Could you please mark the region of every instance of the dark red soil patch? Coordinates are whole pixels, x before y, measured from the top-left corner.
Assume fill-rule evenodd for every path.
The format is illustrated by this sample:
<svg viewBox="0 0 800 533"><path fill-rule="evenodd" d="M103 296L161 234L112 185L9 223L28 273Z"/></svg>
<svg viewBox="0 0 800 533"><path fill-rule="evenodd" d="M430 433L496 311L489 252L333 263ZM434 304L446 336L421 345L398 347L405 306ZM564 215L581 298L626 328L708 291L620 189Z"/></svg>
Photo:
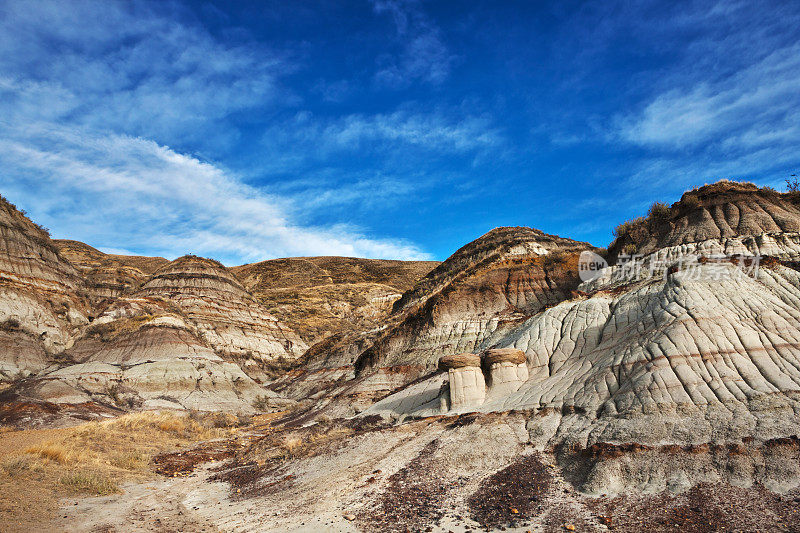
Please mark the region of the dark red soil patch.
<svg viewBox="0 0 800 533"><path fill-rule="evenodd" d="M746 489L723 484L700 484L683 494L673 496L664 493L651 497L627 495L609 499L587 500L587 505L601 522L609 526L612 531L657 533L679 531L687 533L706 533L724 531L755 532L759 531L792 532L800 531L800 493L796 490L789 494L779 495L759 486Z"/></svg>
<svg viewBox="0 0 800 533"><path fill-rule="evenodd" d="M516 527L519 522L538 515L542 509L542 501L550 489L551 476L537 455L527 455L512 464L488 477L482 481L477 491L470 496L467 502L472 518L482 526L494 528L505 526Z"/></svg>
<svg viewBox="0 0 800 533"><path fill-rule="evenodd" d="M438 446L438 440L433 440L422 449L416 458L403 468L388 478L386 489L381 496L376 509L362 513L357 519L363 530L370 531L393 532L421 531L420 525L434 526L444 517L444 501L450 485L438 472L432 457Z"/></svg>
<svg viewBox="0 0 800 533"><path fill-rule="evenodd" d="M152 461L156 472L165 476L172 477L191 474L198 465L208 462L221 460L230 458L234 456L234 451L230 443L208 443L199 447L186 451L161 454L154 457Z"/></svg>
<svg viewBox="0 0 800 533"><path fill-rule="evenodd" d="M286 490L293 482L295 475L286 475L280 472L280 466L270 465L260 465L254 462L247 463L236 463L210 478L211 481L220 481L228 483L231 488L231 498L239 500L265 496ZM272 476L272 481L261 481Z"/></svg>

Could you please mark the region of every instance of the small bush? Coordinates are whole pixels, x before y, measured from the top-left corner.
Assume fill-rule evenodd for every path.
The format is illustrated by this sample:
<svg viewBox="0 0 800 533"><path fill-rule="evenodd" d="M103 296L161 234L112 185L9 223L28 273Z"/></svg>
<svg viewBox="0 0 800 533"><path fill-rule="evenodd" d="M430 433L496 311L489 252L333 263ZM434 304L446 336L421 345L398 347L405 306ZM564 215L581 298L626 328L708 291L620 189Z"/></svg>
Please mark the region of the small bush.
<svg viewBox="0 0 800 533"><path fill-rule="evenodd" d="M180 418L171 418L159 422L157 426L159 430L168 433L172 433L178 436L183 436L186 431L187 426L184 420Z"/></svg>
<svg viewBox="0 0 800 533"><path fill-rule="evenodd" d="M685 211L689 211L697 209L701 207L701 203L698 197L693 195L688 195L683 198L681 202L681 206Z"/></svg>
<svg viewBox="0 0 800 533"><path fill-rule="evenodd" d="M112 465L125 470L132 471L137 471L142 469L147 463L147 457L144 453L137 451L132 452L123 452L111 457L110 462Z"/></svg>
<svg viewBox="0 0 800 533"><path fill-rule="evenodd" d="M663 203L659 202L654 202L650 208L648 214L648 220L658 222L663 222L668 221L671 217L671 210L669 206Z"/></svg>
<svg viewBox="0 0 800 533"><path fill-rule="evenodd" d="M105 476L97 472L89 470L80 470L82 471L71 472L62 476L59 480L60 483L75 491L97 495L107 495L121 492L118 485Z"/></svg>
<svg viewBox="0 0 800 533"><path fill-rule="evenodd" d="M239 419L235 415L228 413L221 412L217 412L212 416L211 420L213 428L228 428L237 427L239 424Z"/></svg>
<svg viewBox="0 0 800 533"><path fill-rule="evenodd" d="M252 404L255 409L259 411L267 411L270 409L269 402L269 396L265 395L258 395L252 403Z"/></svg>
<svg viewBox="0 0 800 533"><path fill-rule="evenodd" d="M793 174L791 177L786 179L786 187L788 192L796 193L800 191L800 183L797 176Z"/></svg>
<svg viewBox="0 0 800 533"><path fill-rule="evenodd" d="M632 238L646 226L646 219L643 217L637 217L637 218L624 222L615 228L613 232L614 237L618 238L627 236Z"/></svg>
<svg viewBox="0 0 800 533"><path fill-rule="evenodd" d="M0 330L8 332L18 331L21 327L21 323L18 319L13 317L9 317L0 323Z"/></svg>
<svg viewBox="0 0 800 533"><path fill-rule="evenodd" d="M24 472L31 471L38 471L42 469L42 463L28 456L16 456L4 460L0 463L0 467L9 477L14 477Z"/></svg>

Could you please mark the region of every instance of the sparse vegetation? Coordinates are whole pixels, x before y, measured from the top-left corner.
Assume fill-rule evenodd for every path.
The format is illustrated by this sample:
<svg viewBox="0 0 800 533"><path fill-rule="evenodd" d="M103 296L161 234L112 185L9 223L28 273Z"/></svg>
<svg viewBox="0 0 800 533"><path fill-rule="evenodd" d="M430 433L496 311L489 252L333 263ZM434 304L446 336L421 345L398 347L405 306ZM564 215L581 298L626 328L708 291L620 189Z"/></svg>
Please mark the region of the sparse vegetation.
<svg viewBox="0 0 800 533"><path fill-rule="evenodd" d="M269 361L261 362L259 365L260 369L268 376L274 379L283 375L300 365L298 360L290 360L281 355ZM247 352L245 355L246 358L252 358L253 356L252 352Z"/></svg>
<svg viewBox="0 0 800 533"><path fill-rule="evenodd" d="M34 482L55 479L68 490L101 495L118 491L117 485L128 478L141 479L151 476L150 459L156 454L184 447L194 442L229 436L233 428L241 426L246 419L223 413L196 413L192 415L149 411L126 415L110 421L94 422L59 431L59 436L28 447L23 452L5 458L0 465L0 471L5 477L0 484L6 491L13 490L9 482Z"/></svg>
<svg viewBox="0 0 800 533"><path fill-rule="evenodd" d="M99 324L91 324L87 330L87 334L96 338L104 342L109 342L120 336L138 331L144 327L157 316L146 314L127 318L121 319Z"/></svg>
<svg viewBox="0 0 800 533"><path fill-rule="evenodd" d="M701 207L701 203L699 199L696 195L684 195L680 203L680 206L684 212L692 211Z"/></svg>
<svg viewBox="0 0 800 533"><path fill-rule="evenodd" d="M632 256L636 254L638 250L638 249L637 245L633 243L629 243L624 246L622 250L623 255Z"/></svg>
<svg viewBox="0 0 800 533"><path fill-rule="evenodd" d="M628 237L635 240L639 240L642 236L646 237L647 227L647 219L643 217L637 217L637 218L623 222L613 230L613 236L618 239Z"/></svg>
<svg viewBox="0 0 800 533"><path fill-rule="evenodd" d="M252 403L253 407L257 410L263 412L270 410L269 401L269 396L265 395L258 395Z"/></svg>
<svg viewBox="0 0 800 533"><path fill-rule="evenodd" d="M122 492L118 484L114 482L106 476L96 471L91 470L72 472L62 475L59 480L60 483L75 492L99 495L105 495Z"/></svg>
<svg viewBox="0 0 800 533"><path fill-rule="evenodd" d="M0 330L3 331L10 332L19 331L21 327L20 321L16 318L10 317L0 322Z"/></svg>
<svg viewBox="0 0 800 533"><path fill-rule="evenodd" d="M671 216L671 208L667 204L659 202L654 202L651 206L648 213L648 217L647 217L649 221L662 223L669 220Z"/></svg>
<svg viewBox="0 0 800 533"><path fill-rule="evenodd" d="M792 174L789 178L786 179L786 187L788 192L796 193L800 191L800 183L796 174Z"/></svg>

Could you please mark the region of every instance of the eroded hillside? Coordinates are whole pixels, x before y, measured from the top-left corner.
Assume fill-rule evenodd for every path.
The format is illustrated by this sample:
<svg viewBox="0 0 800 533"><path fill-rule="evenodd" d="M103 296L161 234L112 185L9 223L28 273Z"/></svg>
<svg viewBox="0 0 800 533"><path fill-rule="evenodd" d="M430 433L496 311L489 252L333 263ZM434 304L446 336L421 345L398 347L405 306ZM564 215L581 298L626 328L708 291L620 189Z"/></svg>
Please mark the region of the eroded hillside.
<svg viewBox="0 0 800 533"><path fill-rule="evenodd" d="M424 275L440 263L431 261L402 261L336 257L303 257L271 260L234 267L230 269L271 313L294 329L308 345L312 345L333 334L348 334L375 328L387 317L395 301Z"/></svg>

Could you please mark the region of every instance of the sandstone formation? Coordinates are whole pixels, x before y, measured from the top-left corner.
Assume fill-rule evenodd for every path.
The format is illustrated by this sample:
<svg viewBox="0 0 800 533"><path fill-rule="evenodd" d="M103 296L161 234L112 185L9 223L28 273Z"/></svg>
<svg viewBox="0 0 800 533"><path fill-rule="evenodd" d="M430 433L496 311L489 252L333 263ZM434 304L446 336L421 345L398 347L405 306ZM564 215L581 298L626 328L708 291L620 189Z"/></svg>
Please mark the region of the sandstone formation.
<svg viewBox="0 0 800 533"><path fill-rule="evenodd" d="M201 336L216 352L231 358L236 357L253 363L266 362L279 358L296 359L307 349L307 345L288 327L266 312L252 295L243 288L237 279L220 264L215 261L192 256L185 256L174 261L157 272L133 294L137 297L167 300L176 306L198 329Z"/></svg>
<svg viewBox="0 0 800 533"><path fill-rule="evenodd" d="M252 412L255 403L263 408L282 404L278 396L253 379L267 380L275 364L284 365L298 358L308 347L292 330L270 315L227 269L215 261L189 256L170 262L162 258L108 255L77 241L51 241L49 235L3 199L0 205L0 303L0 378L12 385L5 408L38 404L43 414L71 406L97 411L92 405L105 405L113 409L164 408L241 411Z"/></svg>
<svg viewBox="0 0 800 533"><path fill-rule="evenodd" d="M448 370L448 397L441 396L440 406L444 412L450 409L479 406L484 402L486 394L485 380L480 367L481 361L479 356L469 353L441 357L439 361L439 367Z"/></svg>
<svg viewBox="0 0 800 533"><path fill-rule="evenodd" d="M394 304L392 314L385 319L381 327L324 341L311 348L306 355L306 369L277 380L270 388L297 400L309 392L331 416L348 416L361 411L392 391L434 370L442 356L477 351L491 346L504 334L533 314L568 297L578 285L577 262L582 250L593 249L590 245L546 234L530 228L498 228L462 248L420 280Z"/></svg>
<svg viewBox="0 0 800 533"><path fill-rule="evenodd" d="M0 351L0 382L15 379L41 371L71 344L73 335L88 322L87 303L81 278L75 268L61 256L50 240L47 231L32 222L4 198L0 197Z"/></svg>
<svg viewBox="0 0 800 533"><path fill-rule="evenodd" d="M479 350L494 344L495 339L527 317L568 297L578 284L577 261L581 250L592 249L590 245L546 234L530 228L498 228L456 251L453 255L423 278L395 304L393 314L399 321L382 332L375 343L361 354L356 364L361 373L378 367L401 365L418 365L421 370L432 370L442 355Z"/></svg>
<svg viewBox="0 0 800 533"><path fill-rule="evenodd" d="M111 298L116 297L128 290L136 288L149 278L150 274L170 263L167 259L160 257L131 256L110 254L104 253L82 242L71 240L52 240L53 244L59 251L60 255L76 267L83 276L88 290L97 298Z"/></svg>
<svg viewBox="0 0 800 533"><path fill-rule="evenodd" d="M136 290L113 300L85 329L67 353L76 364L40 375L35 386L26 388L29 395L59 404L99 401L127 408L166 408L239 411L250 412L260 396L267 400L278 397L253 380L267 379L263 371L277 359L295 360L306 348L305 344L288 328L269 315L222 265L214 261L194 256L184 256L158 270Z"/></svg>
<svg viewBox="0 0 800 533"><path fill-rule="evenodd" d="M631 276L621 275L625 265L612 265L595 281L581 285L579 291L555 305L540 311L493 340L494 347L520 349L525 355L527 378L519 384L512 374L512 352L490 352L484 355L484 371L491 371L485 402L451 407L452 412L531 412L527 426L530 442L539 450L560 450L559 460L587 470L579 484L582 490L596 494L630 490L663 490L672 483L684 489L702 480L722 480L745 486L758 482L780 491L799 486L800 470L790 467L782 480L754 466L774 442L797 435L800 428L800 279L794 229L800 221L800 213L793 215L793 196L722 183L694 191L701 202L675 220L659 242L653 237L640 241L645 266L662 258L668 265ZM660 465L657 453L593 459L589 468L575 451L627 445L631 442L655 451L666 447L747 446L746 459L709 470L687 458ZM435 374L381 400L363 414L380 414L395 420L439 414L443 380ZM741 212L740 225L746 235L716 234L685 228L683 220L703 220L711 205L715 214ZM753 256L766 250L774 252L753 269ZM754 206L744 206L751 191ZM499 383L498 395L492 392L492 383ZM771 217L750 215L754 209ZM775 198L774 206L764 199Z"/></svg>
<svg viewBox="0 0 800 533"><path fill-rule="evenodd" d="M234 267L231 270L271 313L298 333L308 345L312 345L332 335L345 335L377 328L392 310L392 304L422 276L440 263L432 261L405 261L336 257L301 257L271 260Z"/></svg>
<svg viewBox="0 0 800 533"><path fill-rule="evenodd" d="M526 355L522 350L505 348L506 349L491 349L486 351L483 358L483 364L489 374L488 383L490 397L502 397L517 391L529 378Z"/></svg>
<svg viewBox="0 0 800 533"><path fill-rule="evenodd" d="M768 242L776 237L780 240L789 239L797 243L797 235L800 230L800 195L793 193L783 194L768 188L761 189L752 184L726 181L719 182L686 192L681 199L670 207L656 204L647 217L630 221L617 229L618 237L608 249L613 258L622 253L648 254L658 250L693 243L714 242L752 242L753 238Z"/></svg>

